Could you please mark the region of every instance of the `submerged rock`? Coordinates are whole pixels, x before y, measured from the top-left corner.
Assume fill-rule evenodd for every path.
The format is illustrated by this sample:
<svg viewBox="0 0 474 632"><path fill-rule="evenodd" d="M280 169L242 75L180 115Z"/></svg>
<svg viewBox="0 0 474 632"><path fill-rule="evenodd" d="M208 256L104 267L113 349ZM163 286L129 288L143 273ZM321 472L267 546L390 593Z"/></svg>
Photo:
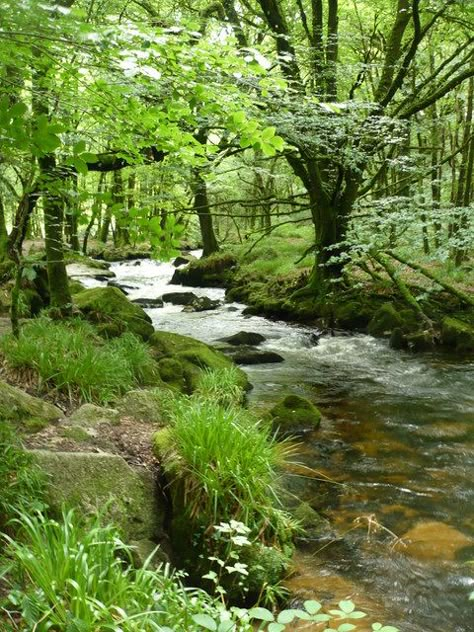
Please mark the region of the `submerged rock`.
<svg viewBox="0 0 474 632"><path fill-rule="evenodd" d="M233 270L237 266L237 261L236 257L228 253L217 253L208 257L194 261L184 268L180 268L175 271L171 280L171 284L179 284L194 287L227 287L232 276Z"/></svg>
<svg viewBox="0 0 474 632"><path fill-rule="evenodd" d="M272 418L274 427L282 434L302 434L309 432L318 428L320 424L321 414L317 407L307 399L297 395L288 395L269 411Z"/></svg>
<svg viewBox="0 0 474 632"><path fill-rule="evenodd" d="M148 309L161 308L165 305L161 298L138 298L136 299L132 299L131 303L135 303L144 309Z"/></svg>
<svg viewBox="0 0 474 632"><path fill-rule="evenodd" d="M238 333L228 337L220 339L222 341L235 346L246 345L254 346L258 345L266 340L265 336L261 334L254 332L250 332L240 331Z"/></svg>
<svg viewBox="0 0 474 632"><path fill-rule="evenodd" d="M31 430L31 423L36 420L37 424L33 424L35 430L40 428L63 417L62 411L55 406L39 398L32 396L20 389L0 380L0 419L18 422L23 422L25 431Z"/></svg>
<svg viewBox="0 0 474 632"><path fill-rule="evenodd" d="M236 351L232 350L228 351L228 354L236 364L243 365L251 365L273 363L279 363L284 362L284 358L276 352L263 350L254 349L250 347L239 347Z"/></svg>
<svg viewBox="0 0 474 632"><path fill-rule="evenodd" d="M154 330L150 318L140 306L129 301L121 291L114 287L102 287L89 289L74 295L74 304L83 314L89 320L98 326L98 331L112 337L129 331L146 340L153 334Z"/></svg>
<svg viewBox="0 0 474 632"><path fill-rule="evenodd" d="M427 561L432 560L454 560L463 548L474 545L474 541L466 535L449 525L441 522L433 521L420 522L402 536L402 542L397 545L398 550L418 559Z"/></svg>
<svg viewBox="0 0 474 632"><path fill-rule="evenodd" d="M129 291L129 290L133 290L138 289L137 286L133 286L125 284L122 283L116 280L112 280L107 283L107 285L111 287L115 287L122 291L125 295L128 295Z"/></svg>
<svg viewBox="0 0 474 632"><path fill-rule="evenodd" d="M218 300L213 300L208 297L198 297L191 303L187 305L183 308L183 312L199 312L213 310L217 309L222 303Z"/></svg>
<svg viewBox="0 0 474 632"><path fill-rule="evenodd" d="M52 452L44 450L33 450L31 452L39 466L47 475L48 482L47 499L52 510L59 513L63 504L77 508L82 512L95 514L106 507L107 517L121 528L128 540L139 540L146 539L157 541L162 537L165 508L159 504L155 481L151 473L143 468L131 468L121 456L105 453L69 452Z"/></svg>
<svg viewBox="0 0 474 632"><path fill-rule="evenodd" d="M303 540L335 539L335 534L328 520L320 515L317 511L312 508L310 504L306 502L301 502L296 508L291 511L293 517L297 519L303 529L303 533L298 539Z"/></svg>

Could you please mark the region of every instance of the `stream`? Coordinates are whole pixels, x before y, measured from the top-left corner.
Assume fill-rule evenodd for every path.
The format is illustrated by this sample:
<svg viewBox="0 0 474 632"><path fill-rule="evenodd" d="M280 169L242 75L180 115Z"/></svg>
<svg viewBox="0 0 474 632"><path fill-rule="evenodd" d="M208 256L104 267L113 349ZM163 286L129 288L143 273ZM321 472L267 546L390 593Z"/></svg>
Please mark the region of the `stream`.
<svg viewBox="0 0 474 632"><path fill-rule="evenodd" d="M306 477L295 476L294 493L328 517L337 535L325 542L307 541L296 555L298 571L288 582L290 589L305 598L318 598L332 603L349 596L374 619L397 626L403 632L472 632L474 628L474 602L467 599L474 588L474 566L466 562L474 559L474 362L443 353L413 354L389 349L387 342L364 335L324 335L315 344L314 329L242 314L244 304L224 303L224 289L190 288L168 284L175 269L172 264L144 260L111 264L118 282L129 287L129 298L156 298L169 291L189 291L223 301L217 310L192 313L182 312L182 307L167 304L162 308L147 310L156 328L188 335L209 343L243 330L261 333L267 338L260 348L275 351L284 357L284 363L244 367L254 387L250 395L250 404L265 407L291 392L310 398L324 413L320 430L304 438L299 461L312 470L300 468ZM87 286L103 284L89 279ZM406 533L412 537L399 540Z"/></svg>

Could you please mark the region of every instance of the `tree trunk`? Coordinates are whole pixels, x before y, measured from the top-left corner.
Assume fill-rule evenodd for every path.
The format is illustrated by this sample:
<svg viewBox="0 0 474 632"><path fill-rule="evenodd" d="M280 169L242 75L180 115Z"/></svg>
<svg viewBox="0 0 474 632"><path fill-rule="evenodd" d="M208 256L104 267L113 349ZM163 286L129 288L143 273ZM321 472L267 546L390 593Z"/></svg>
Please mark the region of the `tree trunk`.
<svg viewBox="0 0 474 632"><path fill-rule="evenodd" d="M0 262L5 260L8 256L8 234L6 224L5 209L2 198L0 196Z"/></svg>
<svg viewBox="0 0 474 632"><path fill-rule="evenodd" d="M219 246L215 234L213 224L213 220L209 205L206 182L200 173L199 169L194 169L194 207L198 216L203 246L203 258L219 251Z"/></svg>

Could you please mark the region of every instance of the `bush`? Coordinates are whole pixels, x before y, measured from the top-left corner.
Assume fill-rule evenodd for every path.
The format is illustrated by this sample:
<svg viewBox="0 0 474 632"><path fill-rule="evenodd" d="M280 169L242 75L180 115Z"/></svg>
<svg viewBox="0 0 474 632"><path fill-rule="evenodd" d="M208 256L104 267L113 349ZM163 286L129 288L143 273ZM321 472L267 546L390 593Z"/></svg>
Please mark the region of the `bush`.
<svg viewBox="0 0 474 632"><path fill-rule="evenodd" d="M11 428L4 422L0 422L0 531L5 530L9 521L14 517L19 510L31 510L42 506L41 501L43 490L43 479L38 469L34 466L32 457L23 450L17 440Z"/></svg>
<svg viewBox="0 0 474 632"><path fill-rule="evenodd" d="M25 324L18 340L11 335L0 338L0 349L10 367L18 369L29 368L36 373L40 381L40 388L52 388L84 401L101 403L105 404L137 385L155 383L158 379L156 365L150 354L146 345L130 332L110 341L103 341L91 324L79 319L62 322L55 321L42 317Z"/></svg>

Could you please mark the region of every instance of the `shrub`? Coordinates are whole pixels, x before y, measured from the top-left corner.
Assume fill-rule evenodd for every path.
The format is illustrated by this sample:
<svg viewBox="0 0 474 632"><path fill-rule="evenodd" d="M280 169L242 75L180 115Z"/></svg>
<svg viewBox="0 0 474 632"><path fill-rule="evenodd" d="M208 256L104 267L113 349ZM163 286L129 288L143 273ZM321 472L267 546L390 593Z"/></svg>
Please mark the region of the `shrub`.
<svg viewBox="0 0 474 632"><path fill-rule="evenodd" d="M233 366L225 369L205 370L200 377L195 395L199 396L223 406L238 406L244 401L245 392L242 386L241 372L237 367Z"/></svg>
<svg viewBox="0 0 474 632"><path fill-rule="evenodd" d="M34 466L32 457L22 449L11 428L4 422L0 422L0 531L5 530L9 521L15 516L18 510L31 510L42 506L41 501L43 489L43 479L38 469Z"/></svg>
<svg viewBox="0 0 474 632"><path fill-rule="evenodd" d="M92 324L79 319L61 322L42 317L25 324L18 340L11 336L6 336L0 339L0 349L10 367L19 369L30 368L37 374L40 382L40 388L53 388L84 401L107 403L136 385L153 383L157 376L156 365L148 351L148 347L133 334L127 333L117 339L106 341L99 337Z"/></svg>

